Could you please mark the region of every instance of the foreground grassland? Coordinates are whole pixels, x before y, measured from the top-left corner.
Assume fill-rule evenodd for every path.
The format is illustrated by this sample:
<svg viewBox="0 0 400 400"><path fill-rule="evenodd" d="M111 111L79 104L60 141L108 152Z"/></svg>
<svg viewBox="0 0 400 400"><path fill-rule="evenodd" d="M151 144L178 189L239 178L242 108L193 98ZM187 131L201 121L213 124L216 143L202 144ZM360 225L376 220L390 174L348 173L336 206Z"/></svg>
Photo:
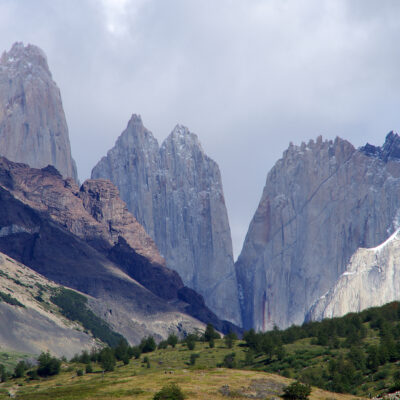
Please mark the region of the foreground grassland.
<svg viewBox="0 0 400 400"><path fill-rule="evenodd" d="M82 364L63 364L61 374L51 378L29 381L24 378L14 379L0 385L0 399L9 399L9 393L17 399L32 400L57 399L61 400L84 399L152 399L155 393L168 383L177 383L187 395L187 399L195 400L240 398L245 399L255 395L264 396L260 398L277 398L276 391L289 384L293 381L280 376L258 371L230 369L215 367L223 361L224 356L234 351L239 361L245 357L245 348L241 346L239 341L232 349L227 349L222 340L217 340L215 348L211 349L207 343L196 343L196 348L191 352L184 344L178 344L175 349L169 348L142 355L139 359L132 359L129 364L125 366L120 362L113 372L102 373L99 365L93 364L93 373L77 376L77 370L86 367ZM314 387L310 399L355 399L355 396L327 392ZM199 355L194 366L189 365L190 356L193 352ZM148 357L150 364L150 369L143 361L144 357Z"/></svg>

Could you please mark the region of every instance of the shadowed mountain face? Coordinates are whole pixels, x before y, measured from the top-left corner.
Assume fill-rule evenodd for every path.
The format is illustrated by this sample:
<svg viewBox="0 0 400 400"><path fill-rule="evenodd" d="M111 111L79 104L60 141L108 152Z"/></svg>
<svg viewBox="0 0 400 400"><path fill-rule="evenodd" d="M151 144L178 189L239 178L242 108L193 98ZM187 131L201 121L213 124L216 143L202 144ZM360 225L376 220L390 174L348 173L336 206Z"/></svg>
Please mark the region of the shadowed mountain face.
<svg viewBox="0 0 400 400"><path fill-rule="evenodd" d="M322 137L298 147L291 145L269 173L259 206L250 225L243 248L236 265L242 301L241 305L245 328L253 327L262 330L271 329L275 324L283 328L293 324L301 324L312 304L329 290L345 270L350 258L359 247L373 247L383 242L398 227L400 200L400 138L391 132L382 147L366 146L357 150L348 142L339 138L334 141L322 141Z"/></svg>
<svg viewBox="0 0 400 400"><path fill-rule="evenodd" d="M152 240L118 197L118 191L110 182L103 180L88 180L79 189L71 179L64 180L52 166L41 170L30 168L26 165L13 163L4 158L0 159L0 250L56 282L88 294L103 301L92 305L95 311L132 342L136 342L145 335L152 334L159 338L165 337L170 332L189 331L195 328L202 328L203 324L186 313L196 314L196 318L203 316L203 321L207 323L213 318L217 329L223 329L225 325L203 305L197 303L195 311L189 299L183 301L178 297L184 286L178 274L164 266L164 262Z"/></svg>
<svg viewBox="0 0 400 400"><path fill-rule="evenodd" d="M93 168L92 177L109 179L118 187L122 198L127 204L129 209L154 240L165 259L168 267L178 272L185 284L203 295L207 305L218 315L237 324L241 323L238 298L236 274L233 261L231 236L218 165L205 154L196 136L183 126L178 125L160 147L150 131L145 128L140 117L133 115L126 129L118 139L115 145L101 161Z"/></svg>
<svg viewBox="0 0 400 400"><path fill-rule="evenodd" d="M43 168L47 165L54 165L64 177L71 177L77 182L77 173L75 163L71 156L69 137L59 89L53 80L49 70L46 57L42 50L32 45L25 46L21 43L15 43L9 52L4 52L0 59L0 155L4 156L13 161L26 163L33 167Z"/></svg>

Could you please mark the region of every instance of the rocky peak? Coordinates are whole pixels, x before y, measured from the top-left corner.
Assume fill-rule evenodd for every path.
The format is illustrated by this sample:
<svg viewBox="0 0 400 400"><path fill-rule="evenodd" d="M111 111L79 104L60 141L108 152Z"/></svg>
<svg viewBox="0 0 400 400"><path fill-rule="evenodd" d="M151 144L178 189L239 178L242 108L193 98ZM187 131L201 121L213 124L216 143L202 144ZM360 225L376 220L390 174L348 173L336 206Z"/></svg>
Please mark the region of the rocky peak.
<svg viewBox="0 0 400 400"><path fill-rule="evenodd" d="M101 178L110 179L119 189L130 210L154 240L165 258L168 267L178 272L185 284L203 295L208 306L218 315L237 324L241 324L238 301L236 275L234 268L230 231L218 165L205 155L196 135L183 125L177 125L160 147L151 133L143 127L141 119L134 114L125 130L117 140L115 145L95 167L92 172L92 178Z"/></svg>
<svg viewBox="0 0 400 400"><path fill-rule="evenodd" d="M4 51L0 59L0 67L6 68L15 73L27 73L37 72L38 69L43 69L45 73L51 76L51 73L48 66L46 54L38 47L30 44L24 46L22 42L16 42L8 52Z"/></svg>
<svg viewBox="0 0 400 400"><path fill-rule="evenodd" d="M378 158L386 163L390 161L396 161L400 160L400 138L398 134L392 131L387 134L384 144L381 147L372 145L368 143L364 146L359 149L363 154L370 156Z"/></svg>
<svg viewBox="0 0 400 400"><path fill-rule="evenodd" d="M301 324L311 305L331 287L345 270L350 258L359 247L371 247L383 241L393 230L397 212L400 206L400 169L384 163L367 153L365 149L357 150L347 141L337 137L333 142L319 139L296 147L292 144L268 174L261 201L250 225L243 248L236 265L242 302L242 314L245 328L254 328L262 330L272 329L275 324L282 328L295 324ZM388 135L386 152L392 157L398 140L395 135ZM369 149L368 153L375 153L375 149Z"/></svg>
<svg viewBox="0 0 400 400"><path fill-rule="evenodd" d="M9 52L4 52L0 60L0 155L4 156L13 161L26 163L32 167L41 168L51 164L65 177L71 177L77 181L77 173L75 163L71 156L71 152L68 131L59 90L51 75L44 52L36 46L30 45L25 46L21 43L15 43Z"/></svg>

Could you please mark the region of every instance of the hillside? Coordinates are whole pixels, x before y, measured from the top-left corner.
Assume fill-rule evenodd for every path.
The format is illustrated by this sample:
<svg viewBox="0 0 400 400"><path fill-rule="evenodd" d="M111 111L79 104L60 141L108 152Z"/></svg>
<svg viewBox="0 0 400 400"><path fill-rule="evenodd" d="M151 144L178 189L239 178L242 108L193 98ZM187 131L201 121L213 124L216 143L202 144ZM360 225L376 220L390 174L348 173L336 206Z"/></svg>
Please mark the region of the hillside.
<svg viewBox="0 0 400 400"><path fill-rule="evenodd" d="M216 367L231 350L226 348L222 340L216 340L216 348L210 349L208 344L196 343L195 352L200 355L195 366L189 366L190 352L185 345L179 344L175 349L169 348L146 354L150 362L150 368L143 361L143 355L138 359L132 359L129 365L118 364L113 372L106 372L103 377L99 364L93 364L93 373L77 376L77 369L84 369L84 364L63 364L61 375L41 380L27 381L23 378L6 382L0 385L0 399L7 398L9 392L15 395L17 399L29 400L56 399L60 400L73 399L129 399L150 400L158 390L165 385L171 383L177 383L191 400L209 399L250 398L276 398L283 388L293 381L287 378L262 372L222 368ZM327 392L317 388L313 388L310 399L335 399L339 400L354 399L354 396ZM242 347L236 347L235 350L240 357L244 356Z"/></svg>
<svg viewBox="0 0 400 400"><path fill-rule="evenodd" d="M12 349L23 352L37 354L43 351L49 350L54 354L69 357L85 348L89 349L100 344L78 323L70 320L63 316L60 309L50 301L51 296L61 287L27 267L0 252L0 349Z"/></svg>

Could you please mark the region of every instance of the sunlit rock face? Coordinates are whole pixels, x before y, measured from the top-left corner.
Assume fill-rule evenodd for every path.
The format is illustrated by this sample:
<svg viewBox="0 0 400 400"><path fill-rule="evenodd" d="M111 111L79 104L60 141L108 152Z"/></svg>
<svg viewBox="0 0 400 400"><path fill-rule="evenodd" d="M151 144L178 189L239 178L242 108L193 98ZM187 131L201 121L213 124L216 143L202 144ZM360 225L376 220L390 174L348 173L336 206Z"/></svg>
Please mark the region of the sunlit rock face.
<svg viewBox="0 0 400 400"><path fill-rule="evenodd" d="M269 330L275 325L283 328L295 324L301 324L313 304L335 285L338 278L344 273L353 254L361 247L374 247L383 242L397 229L399 217L400 195L400 138L391 132L382 147L367 145L357 150L348 142L337 137L334 141L323 141L321 137L300 146L290 145L268 175L260 203L249 228L241 254L236 264L241 298L241 308L245 328L254 327L260 330ZM368 293L362 292L361 297Z"/></svg>
<svg viewBox="0 0 400 400"><path fill-rule="evenodd" d="M71 177L77 181L77 175L75 163L71 156L71 152L67 125L61 99L60 92L51 75L44 52L36 46L30 45L25 46L21 43L15 43L9 52L4 52L0 59L0 154L13 161L26 163L33 167L41 168L51 164L65 177Z"/></svg>
<svg viewBox="0 0 400 400"><path fill-rule="evenodd" d="M241 323L239 307L236 276L233 260L231 238L220 173L218 165L205 154L196 135L192 133L184 126L178 125L160 147L150 131L145 128L140 117L133 115L126 129L118 139L115 145L95 167L92 172L92 178L105 178L111 180L119 189L122 198L127 204L129 209L154 240L161 253L165 258L167 266L177 271L185 284L203 295L207 305L219 316L237 324Z"/></svg>
<svg viewBox="0 0 400 400"><path fill-rule="evenodd" d="M340 275L334 286L327 293L320 297L312 307L306 318L308 320L320 320L324 318L340 317L350 312L359 312L367 308L375 306L380 306L390 302L400 300L400 237L399 230L396 230L394 234L382 244L374 248L362 248L358 249L351 259L344 273Z"/></svg>

